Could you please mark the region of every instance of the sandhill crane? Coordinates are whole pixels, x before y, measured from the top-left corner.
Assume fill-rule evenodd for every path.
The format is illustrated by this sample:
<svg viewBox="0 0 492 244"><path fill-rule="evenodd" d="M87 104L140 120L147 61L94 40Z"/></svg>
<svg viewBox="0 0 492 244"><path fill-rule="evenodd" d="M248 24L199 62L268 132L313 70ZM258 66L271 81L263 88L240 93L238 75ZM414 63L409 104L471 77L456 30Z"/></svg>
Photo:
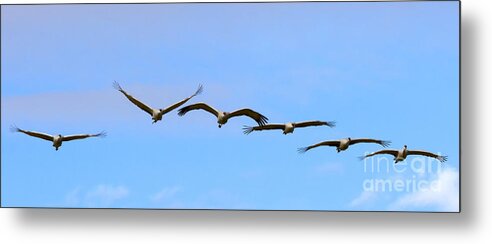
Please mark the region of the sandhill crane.
<svg viewBox="0 0 492 244"><path fill-rule="evenodd" d="M393 155L394 157L394 162L397 163L406 159L407 156L412 155L418 155L435 158L436 159L440 161L441 163L446 161L447 160L447 156L443 156L435 154L430 152L419 150L407 150L407 145L403 145L405 146L400 150L383 150L372 153L365 156L360 157L361 160L365 159L365 158L380 154L386 154Z"/></svg>
<svg viewBox="0 0 492 244"><path fill-rule="evenodd" d="M182 105L195 96L199 94L203 91L203 86L201 85L200 84L198 88L194 94L166 108L162 109L155 109L150 107L127 93L127 92L123 90L121 86L115 81L113 84L114 88L124 94L127 98L129 100L138 107L152 116L153 123L157 123L156 122L161 120L163 115L177 108Z"/></svg>
<svg viewBox="0 0 492 244"><path fill-rule="evenodd" d="M197 103L195 104L189 105L180 109L179 110L178 115L183 116L188 112L193 110L197 110L199 109L204 110L212 114L217 117L218 127L220 128L227 123L228 119L239 116L246 116L251 118L255 120L260 126L265 125L268 120L268 118L257 112L248 108L241 109L231 112L224 112L217 110L210 106L204 103Z"/></svg>
<svg viewBox="0 0 492 244"><path fill-rule="evenodd" d="M332 121L327 122L325 121L306 121L302 122L295 122L297 123L292 122L283 124L268 124L261 126L253 126L255 127L247 126L243 126L244 134L249 134L254 131L271 130L280 129L278 130L283 130L283 134L287 135L285 134L293 133L295 128L299 128L313 126L325 126L334 127L336 122Z"/></svg>
<svg viewBox="0 0 492 244"><path fill-rule="evenodd" d="M379 144L384 147L386 147L392 142L388 141L380 140L364 138L357 139L353 139L349 138L340 139L340 140L329 141L325 141L312 145L311 145L307 147L297 149L299 153L303 153L311 149L321 146L332 146L336 147L337 152L343 151L345 150L351 145L359 143L374 143Z"/></svg>
<svg viewBox="0 0 492 244"><path fill-rule="evenodd" d="M101 132L97 134L79 134L73 135L63 136L60 134L52 136L53 135L46 134L44 133L31 131L23 130L17 127L13 126L12 125L11 130L14 132L21 132L28 135L50 141L54 142L53 143L53 148L54 146L56 151L60 146L61 148L62 142L67 141L82 139L90 137L104 137L106 136L106 132Z"/></svg>

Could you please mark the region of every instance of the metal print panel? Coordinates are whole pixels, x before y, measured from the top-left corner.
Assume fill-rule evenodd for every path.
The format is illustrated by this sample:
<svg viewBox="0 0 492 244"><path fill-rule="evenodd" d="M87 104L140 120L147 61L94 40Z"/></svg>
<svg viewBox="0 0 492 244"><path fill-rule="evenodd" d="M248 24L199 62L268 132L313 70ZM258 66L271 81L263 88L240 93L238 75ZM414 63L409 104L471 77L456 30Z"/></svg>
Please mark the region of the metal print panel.
<svg viewBox="0 0 492 244"><path fill-rule="evenodd" d="M336 2L121 4L11 5L1 6L1 207L256 210L459 212L460 168L459 106L460 90L459 70L460 5L459 1L410 1L406 2Z"/></svg>

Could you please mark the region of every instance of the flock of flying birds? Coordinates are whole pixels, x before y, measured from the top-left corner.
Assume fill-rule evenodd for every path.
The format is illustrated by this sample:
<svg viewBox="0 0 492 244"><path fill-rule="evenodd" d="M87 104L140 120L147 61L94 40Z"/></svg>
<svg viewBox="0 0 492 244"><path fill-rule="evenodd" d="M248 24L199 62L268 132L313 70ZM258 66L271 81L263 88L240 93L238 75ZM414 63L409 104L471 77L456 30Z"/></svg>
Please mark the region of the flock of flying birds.
<svg viewBox="0 0 492 244"><path fill-rule="evenodd" d="M244 134L249 134L254 131L271 130L282 130L285 135L294 132L295 128L299 128L315 126L322 126L335 127L335 122L317 121L292 122L281 124L267 124L268 118L261 114L251 109L247 108L240 109L230 112L224 112L216 109L205 103L197 103L183 107L178 110L178 115L183 116L187 113L193 110L203 110L213 115L217 118L218 127L220 128L227 123L230 118L241 116L245 116L255 120L258 126L244 126ZM120 92L131 102L139 108L149 114L152 118L152 124L160 121L164 115L178 108L203 91L203 87L201 84L194 94L180 101L162 109L153 108L138 100L129 94L115 81L113 84L114 88ZM298 149L299 153L303 153L314 148L322 146L327 146L336 147L337 152L346 150L352 145L362 143L374 143L385 147L389 146L390 141L381 140L366 138L360 138L354 139L349 137L345 139L325 141L302 148ZM81 134L64 136L60 135L51 135L39 132L23 130L12 125L12 131L24 133L28 135L46 140L51 141L56 150L61 146L63 142L68 141L93 137L103 137L107 135L104 131L96 134ZM420 150L408 150L405 144L401 150L382 150L360 157L362 159L382 154L388 154L394 156L394 162L397 163L404 160L410 155L419 155L434 158L442 162L447 161L447 156L443 156L429 152Z"/></svg>

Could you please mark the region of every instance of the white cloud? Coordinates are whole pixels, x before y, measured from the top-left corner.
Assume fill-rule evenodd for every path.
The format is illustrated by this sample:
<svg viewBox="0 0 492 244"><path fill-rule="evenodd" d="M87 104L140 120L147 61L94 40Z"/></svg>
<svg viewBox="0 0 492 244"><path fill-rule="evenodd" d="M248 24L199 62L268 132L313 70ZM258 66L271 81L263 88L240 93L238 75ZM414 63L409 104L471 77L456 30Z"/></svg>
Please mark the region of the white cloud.
<svg viewBox="0 0 492 244"><path fill-rule="evenodd" d="M168 187L164 188L160 191L151 196L151 200L154 202L158 202L159 203L170 200L180 191L181 191L181 187L177 186L171 186L173 187Z"/></svg>
<svg viewBox="0 0 492 244"><path fill-rule="evenodd" d="M459 211L459 172L453 168L447 168L437 173L431 180L435 182L434 188L432 185L415 192L409 193L399 198L389 206L390 210L411 210L417 207L428 207L436 210L437 211Z"/></svg>
<svg viewBox="0 0 492 244"><path fill-rule="evenodd" d="M129 191L126 187L122 186L115 186L109 185L101 184L96 186L84 193L83 189L80 187L75 188L68 193L65 198L65 204L69 207L110 207L119 200L123 199L129 195Z"/></svg>
<svg viewBox="0 0 492 244"><path fill-rule="evenodd" d="M389 178L373 179L367 185L363 183L364 190L355 198L349 204L349 208L358 210L369 209L377 205L379 210L404 211L420 211L418 210L452 212L459 211L459 173L457 169L448 167L433 173L422 174L418 172L410 177L398 174L387 177ZM388 203L385 208L384 203ZM381 188L384 184L385 188Z"/></svg>
<svg viewBox="0 0 492 244"><path fill-rule="evenodd" d="M70 207L77 207L80 202L80 192L81 190L79 186L68 193L65 198L65 201L69 208Z"/></svg>
<svg viewBox="0 0 492 244"><path fill-rule="evenodd" d="M349 206L353 208L364 206L374 201L377 197L377 193L373 191L363 191L361 194L350 202Z"/></svg>
<svg viewBox="0 0 492 244"><path fill-rule="evenodd" d="M95 205L98 207L108 207L116 201L126 197L130 193L126 187L122 186L102 185L98 185L96 188L90 191L86 195L86 200L89 205Z"/></svg>
<svg viewBox="0 0 492 244"><path fill-rule="evenodd" d="M208 191L202 192L194 201L190 202L190 208L207 209L258 209L255 205L250 202L251 199L244 198L246 196L235 191L225 189L217 188Z"/></svg>

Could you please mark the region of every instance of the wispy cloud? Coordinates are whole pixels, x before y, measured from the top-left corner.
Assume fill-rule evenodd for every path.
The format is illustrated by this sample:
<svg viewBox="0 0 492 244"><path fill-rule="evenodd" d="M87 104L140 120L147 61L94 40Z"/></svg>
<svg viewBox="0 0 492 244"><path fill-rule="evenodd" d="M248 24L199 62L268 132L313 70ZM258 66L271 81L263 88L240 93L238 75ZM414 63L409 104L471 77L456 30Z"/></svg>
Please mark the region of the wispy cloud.
<svg viewBox="0 0 492 244"><path fill-rule="evenodd" d="M224 189L212 189L197 193L189 192L185 192L183 187L179 186L170 186L162 188L160 191L150 195L149 199L152 207L159 208L186 209L253 209L252 205L244 199L245 198L236 192Z"/></svg>
<svg viewBox="0 0 492 244"><path fill-rule="evenodd" d="M126 198L129 194L129 190L124 186L117 186L101 184L92 188L85 192L80 186L72 190L66 195L65 200L67 206L72 207L102 207L104 208L113 206L114 203L122 199Z"/></svg>
<svg viewBox="0 0 492 244"><path fill-rule="evenodd" d="M210 209L253 209L256 207L252 203L247 200L244 196L237 192L225 189L216 188L208 191L204 192L197 197L195 201L191 202L191 208Z"/></svg>
<svg viewBox="0 0 492 244"><path fill-rule="evenodd" d="M182 190L182 188L178 186L173 186L171 187L166 187L161 190L153 195L151 196L151 200L155 203L161 203L166 202L173 199L173 198L176 194Z"/></svg>
<svg viewBox="0 0 492 244"><path fill-rule="evenodd" d="M26 95L2 96L1 109L2 117L7 119L1 121L6 125L15 124L22 128L27 128L48 133L73 133L70 127L65 129L66 125L77 126L77 123L83 123L85 129L118 130L126 130L130 122L142 123L139 133L148 132L156 133L153 129L158 126L169 128L166 132L160 129L158 133L169 133L174 132L173 128L184 125L201 129L217 129L215 120L209 113L192 113L184 117L177 116L177 110L167 113L159 124L153 126L150 116L133 104L123 95L111 87L111 80L107 88L88 90L75 90L62 92L39 93ZM200 82L185 84L164 84L126 83L121 82L122 87L131 94L151 107L164 108L189 96L195 92ZM204 92L199 96L190 100L188 104L205 101L220 109L234 109L240 105L220 106L226 101L231 101L230 94L224 86L216 83L204 83Z"/></svg>
<svg viewBox="0 0 492 244"><path fill-rule="evenodd" d="M116 122L122 119L128 119L149 116L132 104L120 93L111 87L112 81L109 80L107 89L89 90L74 90L63 92L39 93L26 95L6 96L2 96L2 114L17 120L31 120L51 122L56 121L64 122L65 121L109 121ZM183 99L194 93L198 85L198 81L196 84L178 85L171 84L165 85L153 85L138 83L121 84L128 92L152 107L163 108Z"/></svg>
<svg viewBox="0 0 492 244"><path fill-rule="evenodd" d="M111 206L115 201L119 200L128 196L129 192L127 188L123 186L102 185L98 185L96 188L90 191L86 195L86 199L90 205L103 206Z"/></svg>
<svg viewBox="0 0 492 244"><path fill-rule="evenodd" d="M65 202L67 205L67 207L78 207L81 201L80 196L81 189L82 188L78 187L66 194L65 198Z"/></svg>
<svg viewBox="0 0 492 244"><path fill-rule="evenodd" d="M426 207L438 211L459 211L459 172L454 168L449 168L437 173L432 179L435 183L435 187L429 186L418 191L406 194L400 197L388 206L390 210L411 210L417 207Z"/></svg>
<svg viewBox="0 0 492 244"><path fill-rule="evenodd" d="M350 202L349 206L352 208L356 208L369 205L370 204L376 200L377 196L378 193L377 193L373 191L363 191L362 193Z"/></svg>
<svg viewBox="0 0 492 244"><path fill-rule="evenodd" d="M403 211L416 211L423 208L427 211L439 211L452 212L459 211L459 173L457 169L453 168L446 168L436 172L423 174L418 173L410 177L397 174L387 178L375 179L372 181L373 190L364 190L348 204L349 208L354 209L371 209L378 204L378 210ZM403 187L397 188L398 184Z"/></svg>

